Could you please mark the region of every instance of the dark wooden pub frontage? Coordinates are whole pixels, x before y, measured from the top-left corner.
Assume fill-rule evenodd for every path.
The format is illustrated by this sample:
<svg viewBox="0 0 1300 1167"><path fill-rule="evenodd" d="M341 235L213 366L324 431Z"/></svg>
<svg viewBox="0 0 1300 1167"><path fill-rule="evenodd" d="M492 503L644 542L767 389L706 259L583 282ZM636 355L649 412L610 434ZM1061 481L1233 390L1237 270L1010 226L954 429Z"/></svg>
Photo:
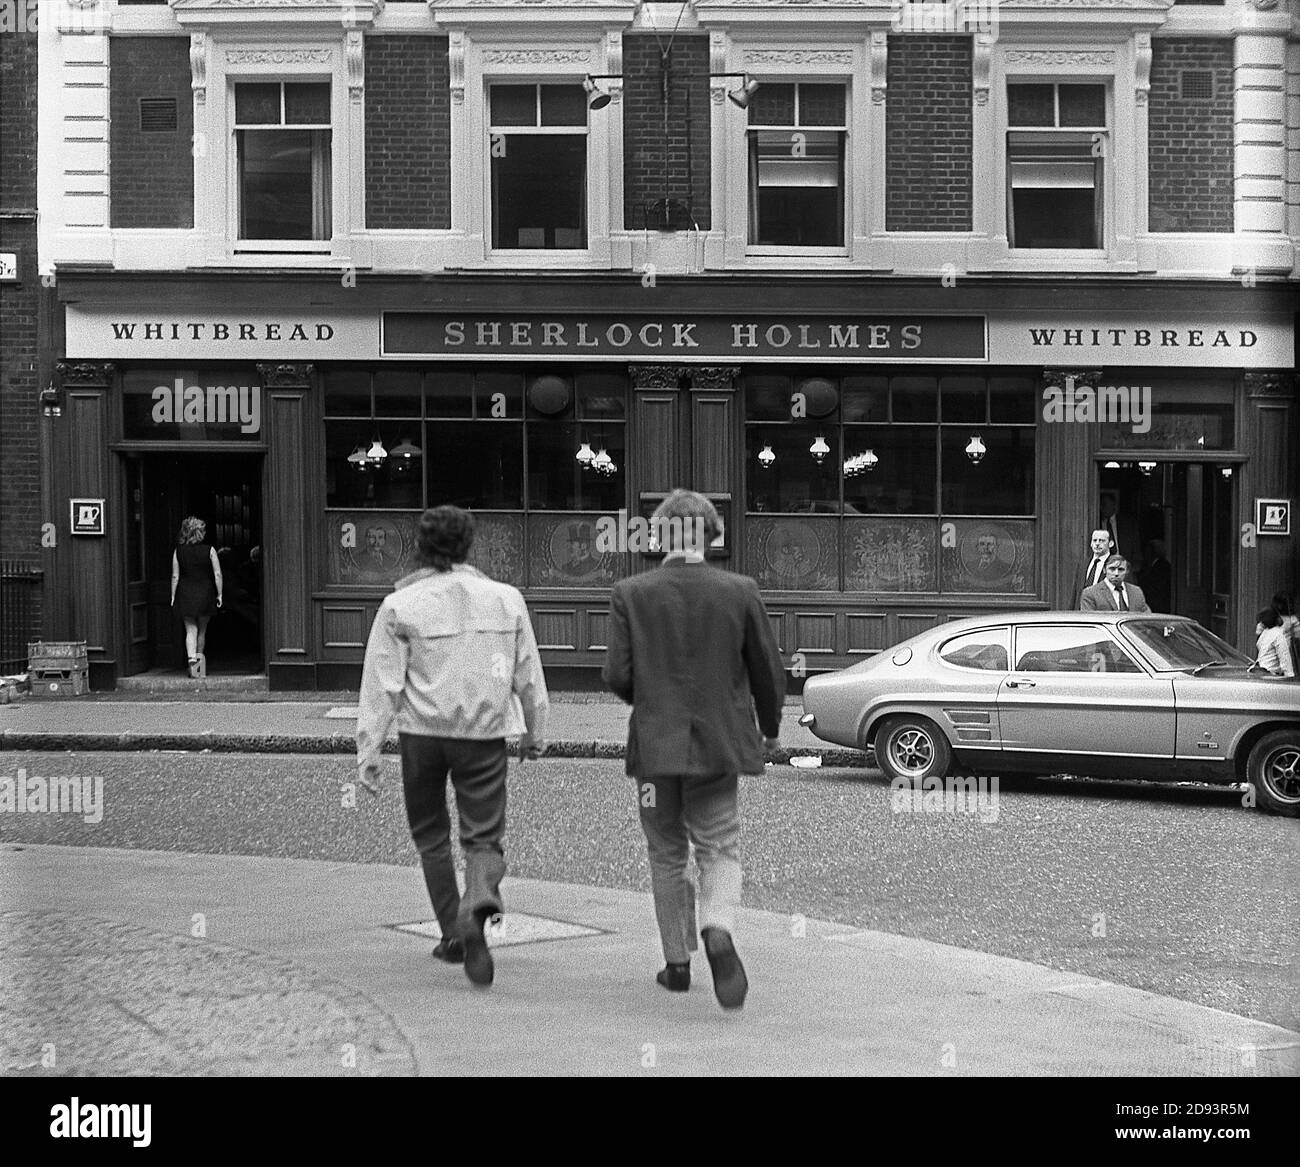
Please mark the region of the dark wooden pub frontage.
<svg viewBox="0 0 1300 1167"><path fill-rule="evenodd" d="M229 573L231 605L213 665L265 673L273 690L355 687L371 619L394 581L414 567L414 525L423 506L453 501L478 515L477 565L524 590L548 669L594 669L602 662L610 584L655 562L609 541L678 484L709 494L727 524L716 561L759 580L786 660L797 674L843 666L939 622L980 611L1074 606L1073 581L1092 528L1111 512L1120 547L1139 571L1162 540L1172 567L1169 604L1243 647L1254 643L1254 613L1276 590L1297 590L1297 522L1283 535L1257 530L1260 500L1294 501L1299 491L1293 308L1281 287L1046 279L881 280L820 275L667 278L462 274L341 281L337 275L132 277L60 271L58 346L47 356L62 413L43 419L44 496L59 537L45 552L47 634L89 641L94 686L112 687L118 677L182 663L168 597L171 552L181 517L199 514ZM73 534L74 500L102 501L102 524Z"/></svg>

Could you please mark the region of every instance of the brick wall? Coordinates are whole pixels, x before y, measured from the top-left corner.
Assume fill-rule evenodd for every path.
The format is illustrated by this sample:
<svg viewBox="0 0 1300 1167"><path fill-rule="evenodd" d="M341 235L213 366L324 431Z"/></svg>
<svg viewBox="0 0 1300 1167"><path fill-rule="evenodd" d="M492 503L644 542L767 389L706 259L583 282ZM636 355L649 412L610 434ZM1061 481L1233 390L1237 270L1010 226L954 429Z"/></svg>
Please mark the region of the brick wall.
<svg viewBox="0 0 1300 1167"><path fill-rule="evenodd" d="M193 136L193 105L188 37L116 37L110 39L110 225L116 228L189 228L194 224ZM140 132L140 101L144 97L174 97L177 104L177 129L169 132Z"/></svg>
<svg viewBox="0 0 1300 1167"><path fill-rule="evenodd" d="M707 36L676 36L668 60L670 81L666 137L659 44L653 34L628 34L623 37L624 228L640 230L646 226L647 204L667 198L679 200L690 208L690 216L704 231L711 227L710 190L710 131L709 56ZM592 111L591 118L609 116L616 107L610 105L602 111ZM681 228L689 224L679 211L674 223Z"/></svg>
<svg viewBox="0 0 1300 1167"><path fill-rule="evenodd" d="M38 319L43 290L39 281L35 217L37 124L36 117L37 37L34 32L0 34L0 251L18 254L18 282L0 282L0 559L39 568L41 507L38 393ZM25 656L25 641L38 637L41 625L41 593L39 587L0 582L0 656L15 662Z"/></svg>
<svg viewBox="0 0 1300 1167"><path fill-rule="evenodd" d="M905 34L888 37L886 124L886 229L901 231L969 231L972 227L972 71L970 38L961 36Z"/></svg>
<svg viewBox="0 0 1300 1167"><path fill-rule="evenodd" d="M1149 215L1151 232L1232 232L1234 160L1233 131L1233 44L1231 40L1153 38L1149 104ZM1179 78L1183 70L1208 70L1214 74L1212 99L1181 99Z"/></svg>
<svg viewBox="0 0 1300 1167"><path fill-rule="evenodd" d="M451 226L450 167L450 83L447 38L369 34L365 39L365 114L366 224L373 229L445 229Z"/></svg>

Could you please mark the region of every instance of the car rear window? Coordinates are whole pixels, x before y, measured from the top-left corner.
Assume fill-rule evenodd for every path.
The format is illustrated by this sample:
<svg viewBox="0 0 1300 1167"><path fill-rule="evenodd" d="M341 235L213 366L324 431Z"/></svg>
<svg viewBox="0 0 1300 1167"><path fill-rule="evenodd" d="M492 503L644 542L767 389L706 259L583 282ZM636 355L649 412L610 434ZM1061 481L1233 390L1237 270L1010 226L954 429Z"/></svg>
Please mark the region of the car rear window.
<svg viewBox="0 0 1300 1167"><path fill-rule="evenodd" d="M1008 647L1009 635L1007 626L964 633L946 642L939 650L940 658L950 665L988 671L1007 671L1009 658Z"/></svg>

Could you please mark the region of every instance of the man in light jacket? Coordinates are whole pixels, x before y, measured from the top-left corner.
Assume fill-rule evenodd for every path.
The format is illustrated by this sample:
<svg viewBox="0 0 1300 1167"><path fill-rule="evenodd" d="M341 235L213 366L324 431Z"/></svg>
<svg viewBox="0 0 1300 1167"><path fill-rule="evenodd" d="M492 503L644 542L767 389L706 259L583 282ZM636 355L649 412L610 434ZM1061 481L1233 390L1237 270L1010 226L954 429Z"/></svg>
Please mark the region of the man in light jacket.
<svg viewBox="0 0 1300 1167"><path fill-rule="evenodd" d="M490 985L495 971L483 934L484 922L503 909L498 886L506 871L502 842L505 824L507 737L520 735L520 757L538 757L543 747L549 701L535 638L524 600L516 588L492 580L465 563L473 538L473 517L452 505L425 510L417 534L417 555L424 568L399 580L378 611L366 649L357 732L359 781L370 793L378 793L382 746L393 717L397 718L407 816L443 938L432 954L449 963L464 963L466 975L475 985ZM466 870L464 897L459 894L451 856L450 825L445 795L448 772L455 791Z"/></svg>
<svg viewBox="0 0 1300 1167"><path fill-rule="evenodd" d="M653 528L666 552L662 566L614 585L604 679L613 692L632 705L626 761L627 774L636 778L640 820L647 840L656 915L666 963L656 980L669 991L687 991L690 981L690 953L697 948L694 891L685 869L693 842L700 873L699 925L720 1005L730 1009L742 1006L749 983L731 937L743 879L739 858L738 773L762 773L764 749L776 749L785 687L784 668L756 582L750 577L718 569L705 562L705 550L722 530L715 508L701 494L677 489L656 509Z"/></svg>

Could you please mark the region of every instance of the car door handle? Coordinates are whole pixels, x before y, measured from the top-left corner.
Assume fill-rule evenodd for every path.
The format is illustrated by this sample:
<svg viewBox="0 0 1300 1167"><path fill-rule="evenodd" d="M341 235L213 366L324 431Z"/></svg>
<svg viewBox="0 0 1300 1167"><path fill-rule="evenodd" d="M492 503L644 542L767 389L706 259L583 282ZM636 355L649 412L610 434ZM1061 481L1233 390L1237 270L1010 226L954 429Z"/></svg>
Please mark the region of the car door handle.
<svg viewBox="0 0 1300 1167"><path fill-rule="evenodd" d="M1036 682L1030 680L1009 678L1006 682L1007 688L1032 688L1036 686Z"/></svg>

